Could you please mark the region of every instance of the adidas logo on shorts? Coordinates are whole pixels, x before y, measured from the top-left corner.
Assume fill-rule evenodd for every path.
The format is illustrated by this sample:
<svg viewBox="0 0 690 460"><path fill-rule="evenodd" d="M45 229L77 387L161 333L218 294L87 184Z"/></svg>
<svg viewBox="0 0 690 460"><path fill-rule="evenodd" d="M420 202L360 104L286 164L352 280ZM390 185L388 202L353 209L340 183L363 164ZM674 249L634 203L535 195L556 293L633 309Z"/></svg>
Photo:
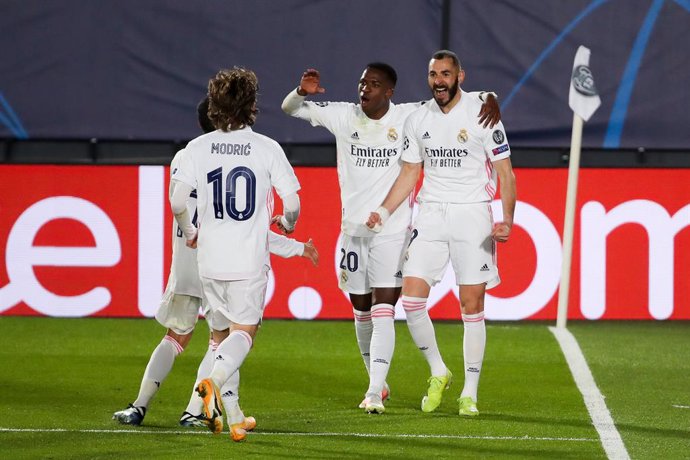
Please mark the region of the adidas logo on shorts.
<svg viewBox="0 0 690 460"><path fill-rule="evenodd" d="M487 264L484 264L480 269L480 271L485 272L483 271L488 271L490 270Z"/></svg>

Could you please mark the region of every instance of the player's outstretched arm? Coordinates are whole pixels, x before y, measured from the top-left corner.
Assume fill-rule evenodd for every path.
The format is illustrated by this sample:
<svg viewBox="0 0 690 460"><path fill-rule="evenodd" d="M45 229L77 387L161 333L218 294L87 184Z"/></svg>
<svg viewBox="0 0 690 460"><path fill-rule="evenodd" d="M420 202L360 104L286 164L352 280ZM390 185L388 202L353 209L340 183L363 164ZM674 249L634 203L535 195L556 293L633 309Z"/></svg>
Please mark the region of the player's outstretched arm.
<svg viewBox="0 0 690 460"><path fill-rule="evenodd" d="M494 240L498 242L507 242L511 232L513 223L516 200L516 182L511 163L510 158L506 158L493 163L497 171L498 175L503 214L503 221L495 223L491 235Z"/></svg>
<svg viewBox="0 0 690 460"><path fill-rule="evenodd" d="M398 177L381 205L378 209L371 213L365 225L374 232L379 232L387 219L410 194L414 189L422 169L422 163L411 163L403 161L403 166Z"/></svg>
<svg viewBox="0 0 690 460"><path fill-rule="evenodd" d="M307 69L301 77L299 86L288 94L281 105L282 110L289 115L293 115L299 108L307 95L325 93L326 89L320 86L320 73L315 69Z"/></svg>
<svg viewBox="0 0 690 460"><path fill-rule="evenodd" d="M302 256L310 260L314 266L318 266L319 260L319 254L311 238L304 244L304 248Z"/></svg>
<svg viewBox="0 0 690 460"><path fill-rule="evenodd" d="M498 103L496 94L492 92L481 92L479 96L483 103L483 104L478 115L480 124L485 128L493 128L501 119L500 107Z"/></svg>

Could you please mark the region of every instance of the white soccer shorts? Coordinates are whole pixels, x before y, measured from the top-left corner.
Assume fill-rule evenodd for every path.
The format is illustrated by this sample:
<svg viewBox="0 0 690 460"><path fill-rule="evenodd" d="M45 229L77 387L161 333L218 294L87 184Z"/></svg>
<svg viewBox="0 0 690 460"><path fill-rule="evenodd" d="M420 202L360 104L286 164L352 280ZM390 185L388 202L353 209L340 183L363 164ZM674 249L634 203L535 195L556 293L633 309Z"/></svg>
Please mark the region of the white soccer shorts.
<svg viewBox="0 0 690 460"><path fill-rule="evenodd" d="M241 280L218 280L201 277L204 304L211 310L205 318L213 330L221 331L229 328L232 323L242 325L259 325L263 316L265 295L268 283L268 275L269 267L265 264L260 273L253 278Z"/></svg>
<svg viewBox="0 0 690 460"><path fill-rule="evenodd" d="M175 294L171 289L167 289L162 298L158 309L155 315L156 320L162 325L179 335L185 335L191 333L194 329L197 322L201 303L201 299L197 297L180 294Z"/></svg>
<svg viewBox="0 0 690 460"><path fill-rule="evenodd" d="M391 235L377 235L373 237L356 237L343 234L339 256L339 286L343 291L353 294L369 294L373 288L398 287L402 286L402 264L404 251L409 239L409 230Z"/></svg>
<svg viewBox="0 0 690 460"><path fill-rule="evenodd" d="M493 225L493 219L489 202L464 204L446 203L422 203L414 223L410 243L405 258L403 273L405 277L416 277L424 279L432 286L442 279L449 260L452 265L458 285L473 285L487 283L487 289L497 286L500 282L497 264L495 242L490 236Z"/></svg>

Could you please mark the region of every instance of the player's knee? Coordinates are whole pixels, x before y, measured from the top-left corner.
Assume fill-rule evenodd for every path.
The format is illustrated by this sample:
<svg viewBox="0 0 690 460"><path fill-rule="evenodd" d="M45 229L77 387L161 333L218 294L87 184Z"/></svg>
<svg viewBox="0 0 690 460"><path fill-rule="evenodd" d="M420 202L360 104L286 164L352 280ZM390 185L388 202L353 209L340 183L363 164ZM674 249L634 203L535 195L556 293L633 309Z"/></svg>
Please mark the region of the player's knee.
<svg viewBox="0 0 690 460"><path fill-rule="evenodd" d="M186 347L191 339L192 334L193 330L189 332L183 331L177 331L169 328L165 338L172 341L179 346L178 351L180 354Z"/></svg>

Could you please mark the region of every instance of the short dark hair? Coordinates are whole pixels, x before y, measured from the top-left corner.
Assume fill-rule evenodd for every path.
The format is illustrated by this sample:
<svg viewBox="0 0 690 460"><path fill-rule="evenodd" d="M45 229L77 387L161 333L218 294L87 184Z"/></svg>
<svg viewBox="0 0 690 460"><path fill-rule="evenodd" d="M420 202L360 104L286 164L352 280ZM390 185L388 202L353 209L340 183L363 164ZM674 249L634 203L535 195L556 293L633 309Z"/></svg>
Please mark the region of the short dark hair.
<svg viewBox="0 0 690 460"><path fill-rule="evenodd" d="M452 51L443 49L437 51L432 55L432 59L443 59L450 58L457 69L461 71L462 67L460 61L457 55Z"/></svg>
<svg viewBox="0 0 690 460"><path fill-rule="evenodd" d="M389 80L393 87L395 87L397 83L397 74L395 70L391 65L381 62L374 62L367 64L367 68L375 69L381 71Z"/></svg>
<svg viewBox="0 0 690 460"><path fill-rule="evenodd" d="M209 111L209 99L207 95L198 103L197 108L198 123L203 132L207 133L215 131L216 129L209 117L208 113Z"/></svg>
<svg viewBox="0 0 690 460"><path fill-rule="evenodd" d="M208 86L209 108L208 114L215 127L224 131L240 129L247 126L251 126L255 123L257 111L256 102L258 90L258 79L253 71L238 67L232 69L219 71L209 82Z"/></svg>

